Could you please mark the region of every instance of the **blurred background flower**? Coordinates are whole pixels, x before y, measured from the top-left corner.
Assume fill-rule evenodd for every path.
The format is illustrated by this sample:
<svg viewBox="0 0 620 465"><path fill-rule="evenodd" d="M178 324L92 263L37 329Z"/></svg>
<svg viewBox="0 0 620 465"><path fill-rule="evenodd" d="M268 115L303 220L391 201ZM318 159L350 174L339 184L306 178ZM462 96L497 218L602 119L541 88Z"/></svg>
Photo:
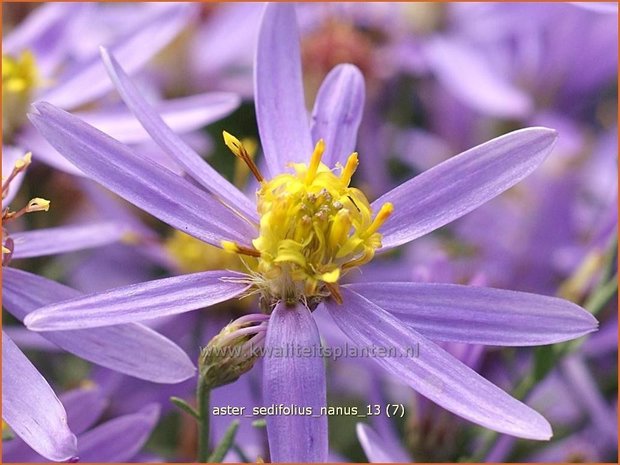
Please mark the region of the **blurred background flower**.
<svg viewBox="0 0 620 465"><path fill-rule="evenodd" d="M356 64L364 78L366 92L357 140L352 142L362 161L353 181L372 201L406 180L478 144L524 126L547 126L559 132L558 142L550 156L524 181L464 217L373 261L351 277L356 281L400 281L462 284L512 289L568 299L594 313L600 325L599 331L571 342L536 348L481 346L441 342L451 355L542 414L553 426L554 436L548 443L523 440L476 427L418 395L398 378L359 358L326 359L327 404L367 412L367 406L383 406L381 415L360 418L350 412L329 416L329 456L332 461L615 461L617 453L617 85L618 9L611 3L376 3L297 3L303 83L307 104L321 99L320 84L338 63ZM192 461L196 459L195 380L161 385L160 377L179 382L192 370L179 347L197 364L200 352L227 324L256 308L248 299L221 304L209 310L148 320L140 331L161 337L162 366L135 349L119 366L86 356L25 329L20 320L35 307L80 295L178 274L221 269L247 271L236 257L179 232L101 188L47 144L26 118L32 102L49 101L128 145L142 158L141 166L158 165L196 184L190 168L173 153L183 144L203 157L225 178L253 198L257 184L246 166L230 154L221 137L223 129L240 137L261 171L268 171L254 111L254 62L264 8L262 3L15 3L3 5L3 218L7 205L23 206L35 197L51 201L49 212L22 216L3 226L3 246L10 237L15 253L3 263L3 318L3 405L11 416L3 426L3 460L9 462L64 460L76 455L83 461ZM107 47L181 142L173 148L146 131L122 103L99 56L99 46ZM222 416L211 417L211 449L225 442L233 419L241 423L222 460L252 462L271 458L263 417ZM44 426L61 440L58 448L47 449L19 429L4 397L24 382L51 401L31 404L30 422L40 409ZM212 389L211 407L263 405L261 360L234 383ZM338 348L346 338L319 310L315 315L324 345ZM33 159L26 176L18 173L5 197L4 183L16 162L30 150ZM386 404L404 405L403 418L385 415ZM178 356L177 372L167 369L165 354ZM170 397L186 402L190 409L176 408ZM345 82L337 81L341 93L352 92ZM78 446L67 452L73 434Z"/></svg>

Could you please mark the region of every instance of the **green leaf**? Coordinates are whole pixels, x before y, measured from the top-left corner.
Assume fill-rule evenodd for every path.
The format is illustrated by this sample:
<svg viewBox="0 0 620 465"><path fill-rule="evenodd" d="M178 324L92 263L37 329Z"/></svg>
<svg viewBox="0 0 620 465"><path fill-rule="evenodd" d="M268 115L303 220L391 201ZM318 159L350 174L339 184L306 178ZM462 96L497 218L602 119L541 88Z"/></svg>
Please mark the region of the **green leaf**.
<svg viewBox="0 0 620 465"><path fill-rule="evenodd" d="M234 420L229 426L222 440L208 459L208 463L221 463L224 458L233 445L237 430L240 424L238 420Z"/></svg>
<svg viewBox="0 0 620 465"><path fill-rule="evenodd" d="M191 416L198 420L200 419L200 416L198 412L190 405L187 402L180 398L172 396L170 399L171 402L180 409L187 413Z"/></svg>

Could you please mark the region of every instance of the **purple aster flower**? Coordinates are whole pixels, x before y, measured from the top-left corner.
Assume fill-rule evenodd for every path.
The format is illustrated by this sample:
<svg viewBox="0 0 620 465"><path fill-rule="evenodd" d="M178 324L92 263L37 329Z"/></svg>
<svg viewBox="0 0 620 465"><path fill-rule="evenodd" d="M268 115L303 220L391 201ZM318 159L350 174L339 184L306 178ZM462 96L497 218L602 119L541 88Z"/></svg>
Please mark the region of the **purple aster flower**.
<svg viewBox="0 0 620 465"><path fill-rule="evenodd" d="M110 48L131 74L139 71L186 27L192 22L197 6L189 4L152 4L122 7L89 3L55 3L41 6L3 39L3 143L19 147L21 151L33 151L35 159L72 174L82 174L62 157L27 123L26 110L30 102L44 100L77 114L94 126L126 143L136 144L148 141L148 136L129 112L101 99L114 87L105 73L97 52L99 45L104 44ZM228 93L210 93L168 100L159 100L156 106L168 124L181 133L190 133L230 113L239 105L239 97ZM74 35L79 35L82 39L76 43ZM119 13L125 20L119 23ZM87 104L92 108L83 110Z"/></svg>
<svg viewBox="0 0 620 465"><path fill-rule="evenodd" d="M359 160L353 151L364 98L363 77L353 65L339 65L329 74L319 90L310 125L307 120L302 85L295 8L289 4L271 4L266 7L259 37L255 75L256 112L269 177L263 176L238 140L225 132L225 141L236 156L246 161L260 183L255 204L205 163L171 131L147 104L109 52L102 53L120 94L155 141L187 171L195 184L137 156L131 149L48 103L39 103L30 119L52 145L91 178L174 227L208 243L248 257L249 274L209 271L162 279L111 290L44 307L26 318L29 328L40 331L92 328L181 313L252 293L259 294L262 311L271 314L264 347L274 350L287 345L317 354L321 344L312 311L323 307L337 324L358 346L394 347L402 356L411 345L419 345L420 358L400 357L375 358L380 366L431 400L462 417L495 430L530 439L549 439L552 430L545 419L452 357L431 340L514 346L547 344L572 339L596 330L596 319L575 304L556 298L490 288L424 283L366 283L340 285L347 272L370 261L376 252L386 251L424 235L475 209L529 175L550 153L557 136L553 129L533 128L516 131L469 150L400 185L371 204L362 192L348 185ZM264 356L264 403L312 407L316 413L326 404L325 373L322 357L282 357ZM327 417L270 416L267 423L272 461L324 461L327 456Z"/></svg>

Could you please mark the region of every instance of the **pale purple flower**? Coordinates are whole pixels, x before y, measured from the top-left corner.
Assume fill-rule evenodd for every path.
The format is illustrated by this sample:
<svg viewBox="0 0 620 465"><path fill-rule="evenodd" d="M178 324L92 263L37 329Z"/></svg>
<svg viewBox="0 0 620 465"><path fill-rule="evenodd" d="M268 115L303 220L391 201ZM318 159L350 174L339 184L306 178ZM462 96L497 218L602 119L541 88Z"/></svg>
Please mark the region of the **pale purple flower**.
<svg viewBox="0 0 620 465"><path fill-rule="evenodd" d="M278 348L287 344L316 352L322 343L310 309L318 304L355 343L361 346L395 347L403 354L408 346L419 345L420 358L392 357L374 359L379 365L429 399L460 416L484 426L523 438L548 439L552 430L545 419L455 359L431 340L497 345L524 346L555 343L584 335L596 329L596 319L579 307L561 299L490 288L442 284L410 283L362 283L338 286L337 267L312 280L293 281L293 285L280 292L268 275L209 271L147 282L49 305L28 316L27 326L40 331L93 328L175 314L209 306L258 289L266 311L271 313L265 348ZM39 103L30 118L46 139L87 175L168 224L213 245L256 256L256 237L268 242L262 227L280 228L263 215L260 231L256 205L204 162L170 130L144 100L112 56L104 50L103 57L121 95L156 142L203 188L137 156L132 150L48 103ZM352 65L339 65L329 74L320 89L309 125L302 88L295 8L289 4L271 4L266 7L259 38L255 75L256 113L269 176L281 180L289 163L310 163L307 174L320 162L321 142L310 160L314 141L325 140L323 159L326 166L343 165L343 177L355 156L346 158L354 147L365 95L362 74ZM531 128L510 133L460 154L392 190L367 207L352 201L359 212L368 207L376 214L373 224L381 229L381 252L414 240L450 222L510 188L533 171L550 154L557 136L553 129ZM267 405L284 403L311 407L316 411L326 404L324 363L321 357L264 357L264 401ZM273 416L267 422L272 461L324 461L327 457L327 419L307 416ZM335 182L335 175L322 168L321 175ZM262 252L259 264L272 271ZM264 191L259 197L259 208L266 203ZM296 229L305 220L293 216ZM319 291L299 291L315 284ZM294 279L285 273L277 275L279 279ZM244 153L232 143L240 157Z"/></svg>
<svg viewBox="0 0 620 465"><path fill-rule="evenodd" d="M119 6L85 2L81 3L52 3L39 7L23 22L3 38L3 59L15 60L32 75L19 97L18 104L8 107L4 107L3 144L17 146L20 151L32 151L36 159L68 173L80 175L80 171L58 154L27 121L25 112L28 102L44 100L76 114L99 129L126 143L137 144L147 141L149 137L128 111L102 99L113 87L98 56L98 46L106 44L130 73L137 73L159 52L177 37L194 19L197 6L186 3L150 4ZM213 92L193 96L166 100L159 98L156 107L166 122L179 132L190 133L232 112L240 103L237 95L221 92ZM11 105L9 86L5 86L3 77L3 94L7 105ZM32 57L32 65L23 60L24 55ZM159 155L151 150L151 157L156 160ZM80 35L80 41L74 41L74 35ZM118 20L120 13L124 21Z"/></svg>

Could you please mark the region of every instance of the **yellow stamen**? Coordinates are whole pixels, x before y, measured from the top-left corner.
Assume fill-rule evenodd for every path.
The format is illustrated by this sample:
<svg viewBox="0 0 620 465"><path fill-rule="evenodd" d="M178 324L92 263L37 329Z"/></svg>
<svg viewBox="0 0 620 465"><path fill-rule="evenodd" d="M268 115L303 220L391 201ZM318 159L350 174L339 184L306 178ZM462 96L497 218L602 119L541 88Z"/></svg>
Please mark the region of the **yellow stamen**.
<svg viewBox="0 0 620 465"><path fill-rule="evenodd" d="M31 152L27 152L22 158L17 160L14 165L14 169L18 171L21 171L28 167L31 164L32 154Z"/></svg>
<svg viewBox="0 0 620 465"><path fill-rule="evenodd" d="M222 240L220 244L225 251L233 253L238 254L246 255L254 257L260 257L260 253L255 249L248 247L243 246L231 241Z"/></svg>
<svg viewBox="0 0 620 465"><path fill-rule="evenodd" d="M321 162L322 156L324 152L325 146L324 140L320 139L316 144L310 162L306 175L306 184L311 184L315 177L318 169Z"/></svg>
<svg viewBox="0 0 620 465"><path fill-rule="evenodd" d="M32 198L26 208L26 212L28 213L40 211L49 211L50 201L42 198Z"/></svg>
<svg viewBox="0 0 620 465"><path fill-rule="evenodd" d="M235 156L245 162L248 167L255 177L259 182L263 182L264 178L260 172L260 171L254 162L252 157L248 152L241 141L226 131L223 131L223 136L225 144L232 152Z"/></svg>
<svg viewBox="0 0 620 465"><path fill-rule="evenodd" d="M351 179L357 168L359 164L358 156L357 152L353 152L348 158L345 166L342 171L341 176L342 181L347 187L350 183Z"/></svg>
<svg viewBox="0 0 620 465"><path fill-rule="evenodd" d="M370 235L374 233L382 226L392 213L394 209L393 204L389 202L383 204L369 228L367 230L365 234Z"/></svg>

